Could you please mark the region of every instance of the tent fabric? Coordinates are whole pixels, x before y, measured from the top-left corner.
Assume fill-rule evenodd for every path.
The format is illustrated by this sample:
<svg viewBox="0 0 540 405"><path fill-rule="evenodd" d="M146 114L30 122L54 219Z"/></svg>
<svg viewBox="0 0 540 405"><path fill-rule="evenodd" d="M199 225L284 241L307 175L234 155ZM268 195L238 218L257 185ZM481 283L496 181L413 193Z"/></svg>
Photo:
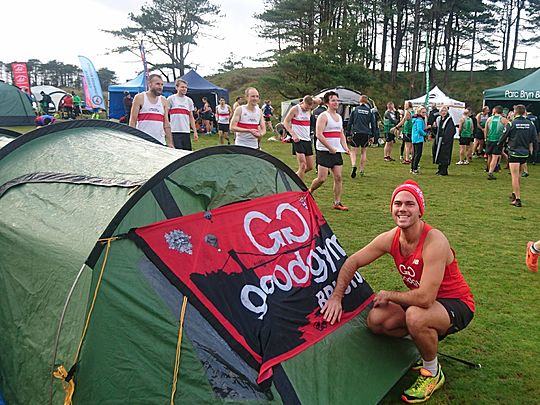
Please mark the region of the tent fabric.
<svg viewBox="0 0 540 405"><path fill-rule="evenodd" d="M0 82L0 125L7 126L18 126L33 125L35 117L30 100L29 100L28 96L15 86Z"/></svg>
<svg viewBox="0 0 540 405"><path fill-rule="evenodd" d="M0 128L0 148L4 147L5 146L10 142L14 140L17 136L21 135L20 133L8 129L2 128Z"/></svg>
<svg viewBox="0 0 540 405"><path fill-rule="evenodd" d="M359 99L362 93L358 91L340 86L332 88L327 88L318 92L314 97L317 97L323 99L325 93L332 91L337 92L340 103L338 110L338 113L343 117L345 128L351 113L355 106L359 105ZM291 100L288 100L281 103L281 121L283 121L291 107L299 103L301 99L295 99Z"/></svg>
<svg viewBox="0 0 540 405"><path fill-rule="evenodd" d="M489 101L497 100L504 101L511 101L520 102L525 104L531 102L536 102L540 101L540 68L538 70L523 78L514 82L498 87L484 90L484 100Z"/></svg>
<svg viewBox="0 0 540 405"><path fill-rule="evenodd" d="M219 97L224 97L228 102L228 91L210 82L202 77L195 70L191 70L181 77L188 82L188 91L187 95L192 98L196 106L202 107L202 97L207 97L213 109L219 101ZM109 93L109 118L118 119L125 115L123 104L123 92L127 91L133 96L141 92L145 91L144 76L144 72L133 79L123 84L115 85L110 85L108 89ZM164 83L164 88L163 95L168 96L176 92L175 83Z"/></svg>
<svg viewBox="0 0 540 405"><path fill-rule="evenodd" d="M484 93L484 105L492 108L498 105L511 109L515 104L524 104L528 111L536 115L540 115L540 68L529 75L521 79L503 86L485 90Z"/></svg>
<svg viewBox="0 0 540 405"><path fill-rule="evenodd" d="M359 104L359 99L362 94L361 92L351 89L343 87L337 87L333 88L328 88L321 91L314 96L322 99L325 93L329 91L333 91L338 93L338 97L340 101L340 103L344 104L357 105Z"/></svg>
<svg viewBox="0 0 540 405"><path fill-rule="evenodd" d="M10 137L15 138L21 135L21 133L16 131L5 128L0 128L0 135L6 136Z"/></svg>
<svg viewBox="0 0 540 405"><path fill-rule="evenodd" d="M54 105L55 110L58 111L62 100L68 93L61 89L53 86L47 85L42 85L38 86L31 87L32 94L38 104L43 98L41 94L42 91L47 94L50 95Z"/></svg>
<svg viewBox="0 0 540 405"><path fill-rule="evenodd" d="M449 107L449 113L453 120L456 126L457 126L459 122L462 117L464 108L465 108L465 103L448 97L445 93L436 86L429 91L429 103L439 108L445 105ZM414 108L425 105L426 95L414 99L406 100L412 102Z"/></svg>
<svg viewBox="0 0 540 405"><path fill-rule="evenodd" d="M0 134L0 149L7 145L10 142L16 138L11 137L6 135Z"/></svg>
<svg viewBox="0 0 540 405"><path fill-rule="evenodd" d="M181 215L187 215L287 191L305 191L306 187L286 165L263 152L235 146L212 147L191 153L165 147L152 142L144 133L124 125L95 120L66 122L37 129L19 137L0 149L0 186L33 173L69 174L73 181L51 182L20 182L0 196L0 251L4 252L0 265L0 388L7 403L63 404L64 394L60 381L51 379L53 367L62 364L71 369L93 294L103 267L103 277L75 372L76 388L73 404L169 403L170 399L182 295L155 267L132 241L123 237L129 230ZM193 306L188 302L175 403L205 404L228 403L260 404L299 403L351 403L346 399L361 398L367 403L378 402L416 358L417 353L411 341L377 337L367 332L365 326L366 311L318 343L277 367L273 384L267 391L255 383L257 373L232 350ZM76 177L114 179L120 186L75 181ZM116 236L108 249L103 239ZM345 384L353 380L360 384Z"/></svg>

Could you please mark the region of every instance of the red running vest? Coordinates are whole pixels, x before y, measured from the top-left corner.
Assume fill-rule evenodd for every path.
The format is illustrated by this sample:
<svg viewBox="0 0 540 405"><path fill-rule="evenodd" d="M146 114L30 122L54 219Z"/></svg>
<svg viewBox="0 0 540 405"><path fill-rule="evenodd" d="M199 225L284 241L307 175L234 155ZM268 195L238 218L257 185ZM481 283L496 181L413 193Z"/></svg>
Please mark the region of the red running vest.
<svg viewBox="0 0 540 405"><path fill-rule="evenodd" d="M390 252L394 259L396 267L400 274L405 285L410 289L414 289L419 287L423 271L423 262L422 253L424 242L428 234L432 227L424 222L424 227L418 243L413 253L405 258L401 253L399 240L401 232L401 228L397 228L394 236ZM461 299L474 313L475 307L473 296L468 285L460 272L453 248L452 250L454 257L453 261L445 267L444 276L437 294L437 298L446 298Z"/></svg>

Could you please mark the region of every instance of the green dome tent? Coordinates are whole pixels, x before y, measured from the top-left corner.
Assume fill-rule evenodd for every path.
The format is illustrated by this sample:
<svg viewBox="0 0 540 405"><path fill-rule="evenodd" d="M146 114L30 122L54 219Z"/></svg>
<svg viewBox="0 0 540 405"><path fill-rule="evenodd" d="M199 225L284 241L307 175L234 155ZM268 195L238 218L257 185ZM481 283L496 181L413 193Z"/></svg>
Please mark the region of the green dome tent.
<svg viewBox="0 0 540 405"><path fill-rule="evenodd" d="M162 274L132 240L120 237L131 229L173 218L215 209L284 192L305 190L305 186L286 165L263 152L232 146L210 148L191 153L162 147L145 134L127 126L104 121L71 121L41 128L21 136L0 149L0 317L0 389L8 404L62 404L64 400L63 384L51 375L60 364L73 373L75 384L73 404L170 404L180 319L184 319L175 404L241 403L246 404L287 403L377 403L416 359L417 353L411 341L377 337L366 331L365 322L367 310L319 342L274 368L274 379L270 390L263 391L256 383L257 373L232 349L198 310L189 303L184 318L179 314L183 296ZM80 353L76 368L71 368L80 343ZM88 317L89 321L84 340L80 341Z"/></svg>
<svg viewBox="0 0 540 405"><path fill-rule="evenodd" d="M18 132L14 131L3 128L0 128L0 148L4 147L6 145L20 135L22 135Z"/></svg>
<svg viewBox="0 0 540 405"><path fill-rule="evenodd" d="M15 86L10 85L0 81L0 126L19 126L34 125L35 115L33 111L31 102L28 96Z"/></svg>

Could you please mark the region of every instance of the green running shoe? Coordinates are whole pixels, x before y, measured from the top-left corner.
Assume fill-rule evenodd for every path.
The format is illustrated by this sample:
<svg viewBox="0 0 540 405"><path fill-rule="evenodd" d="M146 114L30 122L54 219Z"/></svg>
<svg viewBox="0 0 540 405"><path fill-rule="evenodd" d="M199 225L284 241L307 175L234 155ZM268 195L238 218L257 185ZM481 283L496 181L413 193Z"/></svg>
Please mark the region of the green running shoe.
<svg viewBox="0 0 540 405"><path fill-rule="evenodd" d="M411 403L421 403L429 400L432 394L444 384L445 378L439 363L438 368L438 373L434 376L427 370L423 368L420 369L420 375L411 387L403 392L401 398L404 402Z"/></svg>

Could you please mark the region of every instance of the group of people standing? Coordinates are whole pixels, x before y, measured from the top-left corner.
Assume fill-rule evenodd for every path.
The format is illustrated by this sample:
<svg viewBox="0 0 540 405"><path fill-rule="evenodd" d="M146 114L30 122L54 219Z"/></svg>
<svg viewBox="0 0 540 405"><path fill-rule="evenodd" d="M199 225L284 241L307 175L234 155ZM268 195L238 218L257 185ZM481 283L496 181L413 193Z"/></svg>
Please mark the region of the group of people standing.
<svg viewBox="0 0 540 405"><path fill-rule="evenodd" d="M501 157L505 157L512 176L512 185L511 204L517 207L522 207L520 192L520 177L528 177L527 161L536 162L540 132L540 122L534 114L527 112L525 105L515 105L512 111L505 112L502 106L496 106L491 110L486 106L474 118L470 109L465 108L459 122L455 123L450 115L448 106L442 106L440 110L433 106L428 117L426 107L420 106L414 111L410 102L406 103L406 109L401 120L391 101L384 115L384 128L387 143L385 147L385 160L395 160L390 157L395 136L401 134L405 155L401 157L402 163L411 164L410 172L414 175L421 174L418 170L426 137L433 140L432 150L433 162L438 165L437 176L447 176L452 154L455 134L459 133L459 160L455 165L469 165L473 157L486 158L487 180L496 180L494 172L499 170Z"/></svg>
<svg viewBox="0 0 540 405"><path fill-rule="evenodd" d="M190 132L193 131L193 140L197 141L200 128L196 123L194 114L196 110L192 99L187 96L188 84L184 79L177 79L175 83L176 93L166 98L162 95L164 83L160 75L152 73L149 77L149 90L138 94L129 102L129 125L145 132L162 144L176 149L192 150L191 136ZM230 143L229 134L232 130L235 134L235 144L256 149L260 148L260 141L266 130L265 118L259 104L259 94L256 88L251 87L245 90L246 105L241 105L241 98L237 99L232 108L226 103L224 98L220 98L219 103L216 107L216 118L219 136L221 144ZM207 132L211 126L209 112L213 113L207 99L203 98L204 105L200 112L204 127Z"/></svg>
<svg viewBox="0 0 540 405"><path fill-rule="evenodd" d="M410 174L418 175L425 142L428 137L432 142L433 163L439 166L436 175L447 176L452 156L455 134L459 133L460 158L456 165L468 165L473 156L486 156L488 179L492 180L507 145L508 166L512 175L512 204L521 208L520 175L527 172L526 166L527 160L537 149L539 132L531 120L534 116L528 115L524 105L517 105L508 117L504 117L502 106L496 106L491 114L486 106L475 118L469 109L465 109L461 120L455 124L446 105L438 109L434 105L429 113L423 105L414 110L412 103L407 102L403 111L398 111L393 103L389 102L383 117L385 138L384 161L394 161L392 154L393 145L398 138L402 139L401 163L410 165ZM330 91L325 94L322 100L308 95L303 98L299 104L291 108L284 119L283 126L290 135L298 164L297 175L303 179L306 173L317 167L317 176L311 184L310 190L314 191L324 183L331 171L334 182L334 209L345 211L349 209L341 203L342 188L343 160L341 153L350 155L352 168L351 177L364 176L367 157L367 147L373 142L378 130L377 116L366 95L360 96L359 103L352 111L345 127L339 111L339 95ZM136 96L131 106L130 125L141 129L168 146L188 150L192 149L190 130L193 130L193 140L198 141L198 130L194 116L195 107L192 100L187 95L188 83L181 79L176 80L176 93L166 99L162 96L163 82L159 75L151 75L149 79L149 90ZM220 143L230 143L229 132L235 133L235 145L259 149L261 140L271 123L272 110L271 104L267 99L261 109L258 89L251 87L245 90L245 105L239 97L231 108L222 97L215 109Z"/></svg>

